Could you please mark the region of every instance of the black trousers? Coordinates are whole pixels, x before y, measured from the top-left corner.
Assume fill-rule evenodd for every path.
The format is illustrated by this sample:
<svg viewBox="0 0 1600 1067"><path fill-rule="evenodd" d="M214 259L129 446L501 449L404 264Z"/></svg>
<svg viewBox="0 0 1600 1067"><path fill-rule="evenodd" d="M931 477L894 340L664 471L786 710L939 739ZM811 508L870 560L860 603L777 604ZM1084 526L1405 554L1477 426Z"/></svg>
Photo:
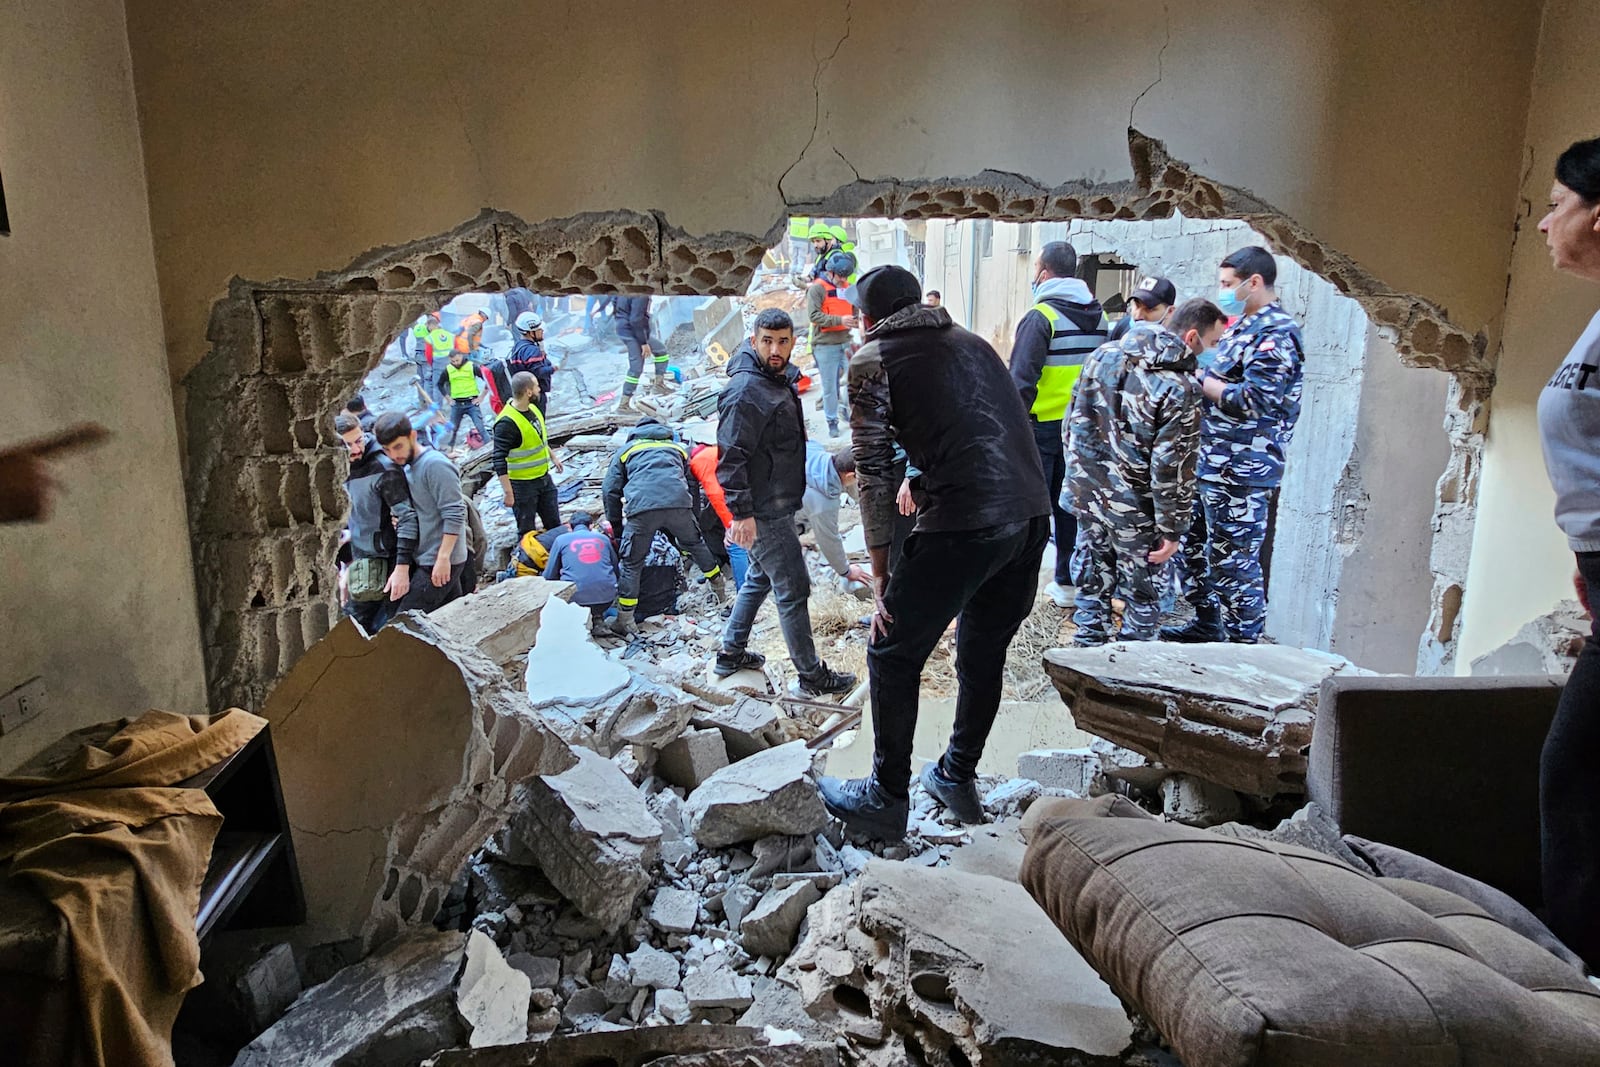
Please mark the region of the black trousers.
<svg viewBox="0 0 1600 1067"><path fill-rule="evenodd" d="M431 576L432 566L413 565L410 574L410 587L407 595L394 605L391 617L405 611L429 612L462 596L462 578L467 565L463 564L452 568L450 579L443 587L433 586Z"/></svg>
<svg viewBox="0 0 1600 1067"><path fill-rule="evenodd" d="M978 530L949 533L913 532L905 544L898 567L892 570L884 601L892 619L886 635L874 639L868 649L868 670L875 742L874 775L881 787L893 797L907 797L923 667L951 621L957 618L957 676L959 685L954 728L941 765L945 775L962 782L973 778L1000 704L1006 653L1014 636L1035 605L1040 562L1049 537L1050 521L1042 517Z"/></svg>
<svg viewBox="0 0 1600 1067"><path fill-rule="evenodd" d="M512 509L517 527L518 538L542 524L545 530L553 529L561 525L558 496L558 488L550 474L546 474L535 480L511 480L514 499Z"/></svg>
<svg viewBox="0 0 1600 1067"><path fill-rule="evenodd" d="M1075 516L1061 507L1059 501L1065 475L1065 447L1062 435L1063 422L1059 420L1050 422L1033 421L1032 425L1044 472L1051 503L1056 550L1055 571L1055 583L1064 586L1071 585L1070 560L1076 543L1077 523Z"/></svg>
<svg viewBox="0 0 1600 1067"><path fill-rule="evenodd" d="M1593 970L1600 969L1600 647L1600 622L1591 622L1591 633L1585 640L1561 698L1542 751L1540 767L1540 797L1543 900L1551 930ZM1578 553L1577 566L1590 592L1591 604L1600 603L1600 553Z"/></svg>

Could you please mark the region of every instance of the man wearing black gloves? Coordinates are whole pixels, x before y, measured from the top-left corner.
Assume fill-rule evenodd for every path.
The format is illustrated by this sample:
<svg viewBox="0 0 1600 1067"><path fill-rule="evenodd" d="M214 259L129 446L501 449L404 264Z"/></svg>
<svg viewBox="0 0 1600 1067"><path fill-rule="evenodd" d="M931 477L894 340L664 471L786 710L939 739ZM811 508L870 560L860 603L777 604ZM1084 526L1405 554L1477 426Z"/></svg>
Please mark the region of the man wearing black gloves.
<svg viewBox="0 0 1600 1067"><path fill-rule="evenodd" d="M850 297L861 314L867 342L851 359L849 392L858 492L877 595L867 658L874 732L874 772L862 780L818 779L819 791L828 809L852 831L889 841L902 839L907 825L912 749L923 666L951 621L957 620L958 695L954 728L944 757L922 768L921 782L960 822L981 823L983 814L976 786L976 768L999 707L1006 650L1035 603L1040 565L1050 533L1050 501L1027 410L1004 364L985 340L955 325L945 309L922 306L920 285L910 271L886 265L861 276ZM892 573L889 560L899 484L895 448L897 441L918 473L913 485L918 520Z"/></svg>

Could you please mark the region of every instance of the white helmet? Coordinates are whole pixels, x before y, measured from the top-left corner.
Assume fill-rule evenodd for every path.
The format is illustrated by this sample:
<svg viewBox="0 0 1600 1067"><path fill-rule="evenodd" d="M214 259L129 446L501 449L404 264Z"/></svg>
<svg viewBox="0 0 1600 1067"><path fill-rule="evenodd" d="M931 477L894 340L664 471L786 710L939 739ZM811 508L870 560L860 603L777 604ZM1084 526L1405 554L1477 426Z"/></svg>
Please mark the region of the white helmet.
<svg viewBox="0 0 1600 1067"><path fill-rule="evenodd" d="M516 330L523 333L543 327L543 320L538 314L530 310L518 315L514 323Z"/></svg>

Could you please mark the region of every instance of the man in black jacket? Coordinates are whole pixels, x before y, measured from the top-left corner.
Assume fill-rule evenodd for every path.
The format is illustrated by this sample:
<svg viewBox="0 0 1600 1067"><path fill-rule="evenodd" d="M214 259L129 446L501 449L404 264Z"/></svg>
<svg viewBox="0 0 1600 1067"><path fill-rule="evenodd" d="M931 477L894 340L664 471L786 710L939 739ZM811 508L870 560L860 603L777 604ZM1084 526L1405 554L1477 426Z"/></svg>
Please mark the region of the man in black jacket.
<svg viewBox="0 0 1600 1067"><path fill-rule="evenodd" d="M617 634L637 634L636 616L641 572L658 530L665 530L682 552L692 556L720 600L726 597L726 583L718 563L702 539L690 489L689 459L687 449L673 438L672 430L653 419L645 418L634 429L612 461L601 487L607 516L614 530L620 530L620 578L618 584L618 618L612 628Z"/></svg>
<svg viewBox="0 0 1600 1067"><path fill-rule="evenodd" d="M887 265L863 274L851 296L865 323L867 342L851 360L849 389L859 497L877 595L867 658L874 736L874 774L857 780L819 779L819 790L828 809L852 830L886 840L900 840L907 826L912 749L923 666L953 618L957 621L958 695L954 728L944 757L923 767L920 781L960 822L981 823L983 814L976 786L976 768L998 710L1007 647L1034 605L1040 565L1050 529L1050 501L1025 407L998 354L981 338L954 325L945 309L921 306L921 287L910 271ZM897 441L918 473L912 482L918 521L892 573L889 566L898 483Z"/></svg>
<svg viewBox="0 0 1600 1067"><path fill-rule="evenodd" d="M734 520L727 539L748 551L751 562L724 632L713 671L723 678L745 668L760 668L765 658L746 648L755 617L770 590L774 592L783 634L798 677L791 689L803 696L847 693L857 682L853 675L828 669L815 650L808 605L810 581L794 520L805 493L806 438L801 402L793 384L799 373L790 364L795 336L792 319L782 309L768 308L756 318L753 336L742 342L728 364L729 382L719 397L717 477Z"/></svg>
<svg viewBox="0 0 1600 1067"><path fill-rule="evenodd" d="M385 456L372 433L363 428L354 413L347 410L335 417L335 429L348 450L349 466L345 486L350 505L348 522L349 542L341 552L348 550L351 564L368 559L383 559L391 570L396 559L397 539L394 519L411 506L405 473ZM392 605L387 593L380 591L379 595L360 600L350 596L344 604L344 613L356 620L369 635L377 632L389 618Z"/></svg>
<svg viewBox="0 0 1600 1067"><path fill-rule="evenodd" d="M632 409L632 399L643 377L645 359L650 358L654 364L654 390L663 393L670 391L667 374L669 357L664 348L657 349L657 342L653 340L649 296L618 296L613 299L613 317L618 335L628 349L629 365L618 406L619 411Z"/></svg>

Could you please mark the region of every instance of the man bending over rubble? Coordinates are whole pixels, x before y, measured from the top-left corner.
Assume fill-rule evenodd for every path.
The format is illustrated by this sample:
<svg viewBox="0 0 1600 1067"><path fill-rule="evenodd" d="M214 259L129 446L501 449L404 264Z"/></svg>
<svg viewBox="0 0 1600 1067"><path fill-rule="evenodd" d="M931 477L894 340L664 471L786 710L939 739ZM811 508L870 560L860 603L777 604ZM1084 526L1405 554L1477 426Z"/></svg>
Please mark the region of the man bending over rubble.
<svg viewBox="0 0 1600 1067"><path fill-rule="evenodd" d="M689 486L688 450L673 438L671 429L648 417L635 426L623 447L613 459L601 487L608 518L614 530L621 530L621 577L617 588L619 616L611 628L620 636L639 632L634 618L638 603L640 574L657 531L664 529L682 551L694 559L720 601L726 597L726 581L715 558L702 540Z"/></svg>
<svg viewBox="0 0 1600 1067"><path fill-rule="evenodd" d="M764 657L746 648L757 613L770 591L774 593L783 635L798 677L792 688L804 696L846 693L857 684L854 675L830 670L815 651L808 602L811 582L794 520L806 488L806 439L802 406L794 385L799 373L791 364L795 336L792 318L779 308L767 308L756 317L753 336L742 341L728 364L729 382L719 397L717 479L734 520L727 534L728 541L748 551L751 563L735 601L713 669L720 678L765 664Z"/></svg>
<svg viewBox="0 0 1600 1067"><path fill-rule="evenodd" d="M867 658L874 731L874 771L864 780L818 779L825 806L852 831L882 840L900 840L907 829L912 748L923 665L953 619L957 621L958 694L954 728L944 757L923 767L920 781L961 822L983 821L975 771L999 707L1005 658L1010 641L1034 607L1041 561L1049 537L1051 510L1039 453L1023 402L1003 362L983 339L955 325L945 309L922 306L920 285L909 270L887 265L864 274L850 294L862 317L867 342L850 361L849 389L858 489L877 598ZM892 574L889 559L900 483L895 454L897 440L916 469L917 523Z"/></svg>

